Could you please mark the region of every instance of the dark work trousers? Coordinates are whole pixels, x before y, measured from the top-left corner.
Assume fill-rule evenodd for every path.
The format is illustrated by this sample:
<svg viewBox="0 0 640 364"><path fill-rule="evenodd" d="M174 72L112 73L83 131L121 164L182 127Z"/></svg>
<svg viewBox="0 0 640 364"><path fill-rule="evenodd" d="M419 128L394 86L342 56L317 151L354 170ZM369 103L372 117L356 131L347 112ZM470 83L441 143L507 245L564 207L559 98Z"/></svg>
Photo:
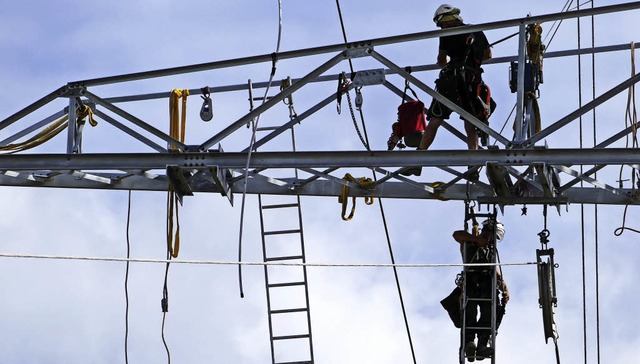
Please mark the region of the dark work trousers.
<svg viewBox="0 0 640 364"><path fill-rule="evenodd" d="M466 318L465 343L473 341L477 333L478 342L486 345L491 335L491 320L492 308L491 301L476 301L472 299L476 298L491 299L492 291L492 276L491 271L467 271L465 279L465 283L466 295L468 299L466 307ZM486 327L489 329L467 329L470 327Z"/></svg>

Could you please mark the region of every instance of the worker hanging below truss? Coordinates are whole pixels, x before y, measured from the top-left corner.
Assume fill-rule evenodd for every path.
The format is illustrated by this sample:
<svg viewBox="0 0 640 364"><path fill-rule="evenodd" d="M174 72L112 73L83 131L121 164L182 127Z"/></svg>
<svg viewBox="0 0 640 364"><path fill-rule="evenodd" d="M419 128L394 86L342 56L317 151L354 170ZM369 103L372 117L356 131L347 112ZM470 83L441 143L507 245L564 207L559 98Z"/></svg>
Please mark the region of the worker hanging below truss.
<svg viewBox="0 0 640 364"><path fill-rule="evenodd" d="M496 334L505 312L505 307L509 299L509 292L501 271L500 266L496 264L498 260L497 242L503 240L505 231L503 224L497 220L495 207L493 213L481 214L476 214L473 205L467 202L465 216L465 230L458 230L453 233L453 237L460 245L464 266L456 281L456 287L450 295L440 302L448 312L455 326L461 329L460 334L461 342L459 354L460 364L464 363L465 359L470 362L490 358L492 363L495 363ZM477 218L485 217L481 230ZM472 221L472 229L469 233L469 221Z"/></svg>

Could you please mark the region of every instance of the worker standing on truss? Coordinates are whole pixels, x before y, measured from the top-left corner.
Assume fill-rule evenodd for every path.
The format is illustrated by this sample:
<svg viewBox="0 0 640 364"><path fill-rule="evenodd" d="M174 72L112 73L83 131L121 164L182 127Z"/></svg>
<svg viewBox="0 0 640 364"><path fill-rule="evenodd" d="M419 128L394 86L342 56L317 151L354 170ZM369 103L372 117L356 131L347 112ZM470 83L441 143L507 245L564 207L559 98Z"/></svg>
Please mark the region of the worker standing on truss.
<svg viewBox="0 0 640 364"><path fill-rule="evenodd" d="M485 300L468 300L465 304L466 328L464 334L465 354L470 361L476 358L485 358L493 356L494 348L489 344L492 334L490 329L492 325L492 300L493 290L498 289L502 294L502 299L497 303L496 312L496 332L502 319L504 308L509 299L509 291L497 267L489 266L480 266L466 269L463 282L466 296L478 298ZM504 239L505 229L502 223L494 219L487 219L482 223L483 227L480 233L476 235L463 230L453 232L453 238L459 243L465 264L484 263L492 263L496 261L496 241ZM494 269L497 275L497 287L492 287ZM484 328L486 329L471 329L471 327ZM477 346L475 342L476 335L478 340Z"/></svg>
<svg viewBox="0 0 640 364"><path fill-rule="evenodd" d="M495 107L495 103L491 100L489 88L484 84L481 76L482 72L481 63L493 57L488 40L482 31L472 33L447 36L439 38L439 49L437 59L437 63L442 69L436 82L436 89L439 93L479 119L488 123L488 118ZM431 145L435 138L437 130L445 119L449 119L452 110L434 98L427 112L428 124L417 149L421 150L428 149ZM460 14L460 9L444 3L436 10L433 19L437 26L444 29L465 25ZM474 125L465 120L464 125L467 136L468 149L474 150L478 148L478 131ZM406 170L403 174L407 175L414 174L419 175L419 168Z"/></svg>

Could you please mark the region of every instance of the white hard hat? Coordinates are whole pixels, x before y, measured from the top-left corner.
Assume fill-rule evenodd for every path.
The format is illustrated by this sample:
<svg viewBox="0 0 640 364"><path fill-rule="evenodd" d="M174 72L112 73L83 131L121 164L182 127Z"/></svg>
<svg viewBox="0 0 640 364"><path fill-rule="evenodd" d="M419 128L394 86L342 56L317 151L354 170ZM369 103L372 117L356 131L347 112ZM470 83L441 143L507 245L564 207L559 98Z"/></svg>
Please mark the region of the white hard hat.
<svg viewBox="0 0 640 364"><path fill-rule="evenodd" d="M442 21L444 21L456 19L462 22L462 17L458 14L460 14L460 9L448 4L441 4L436 10L434 14L433 20L438 27Z"/></svg>
<svg viewBox="0 0 640 364"><path fill-rule="evenodd" d="M505 229L504 224L497 220L495 220L495 233L497 240L502 240L504 236L505 232ZM483 228L493 228L493 221L489 219L482 221Z"/></svg>

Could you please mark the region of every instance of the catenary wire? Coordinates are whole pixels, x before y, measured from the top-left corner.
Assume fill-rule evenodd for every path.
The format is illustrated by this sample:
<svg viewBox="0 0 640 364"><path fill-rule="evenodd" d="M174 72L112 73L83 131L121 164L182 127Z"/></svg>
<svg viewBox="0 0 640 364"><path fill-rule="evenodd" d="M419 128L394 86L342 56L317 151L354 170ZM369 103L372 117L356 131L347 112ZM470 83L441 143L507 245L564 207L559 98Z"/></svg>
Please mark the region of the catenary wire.
<svg viewBox="0 0 640 364"><path fill-rule="evenodd" d="M241 205L239 229L238 248L238 261L242 262L242 245L243 237L244 215L246 200L248 174L253 150L256 139L256 134L260 117L259 114L252 123L252 132L245 169L243 183L243 191ZM271 85L276 72L277 55L279 53L282 35L282 1L278 0L278 31L276 49L273 55L272 64L272 68L268 82L265 91L262 103L266 102ZM238 265L238 275L240 296L244 297L242 274L242 265Z"/></svg>
<svg viewBox="0 0 640 364"><path fill-rule="evenodd" d="M585 208L584 204L580 204L581 228L581 251L582 285L583 332L583 349L584 363L587 364L588 360L587 341L588 343L587 322L586 282L586 254L585 219ZM578 76L578 107L582 107L582 63L580 54L577 58ZM581 114L579 118L579 147L583 148L583 118ZM581 25L580 18L577 18L577 46L579 51L581 48ZM584 173L582 164L580 167L580 174ZM583 182L581 181L581 187L583 186Z"/></svg>
<svg viewBox="0 0 640 364"><path fill-rule="evenodd" d="M125 364L128 364L128 344L129 322L129 300L128 283L130 263L128 259L130 259L130 229L132 192L130 189L128 192L128 202L126 224L126 239L127 249L126 254L127 260L126 265L124 286L125 298L125 339L124 346Z"/></svg>
<svg viewBox="0 0 640 364"><path fill-rule="evenodd" d="M600 294L599 287L600 289L599 264L599 215L598 204L594 204L594 229L595 269L596 321L596 343L597 363L600 363L601 352L600 343L600 303L599 298ZM596 62L595 53L591 53L591 57L592 73L591 71L592 83L592 100L596 99ZM596 108L593 108L592 112L593 128L593 144L595 149L597 143L597 127ZM591 15L591 47L595 49L595 16ZM591 0L591 8L594 9L594 1ZM597 178L597 171L593 178Z"/></svg>
<svg viewBox="0 0 640 364"><path fill-rule="evenodd" d="M471 264L455 263L336 263L282 262L274 261L266 262L203 260L175 260L147 258L98 257L94 256L43 255L39 254L0 253L0 258L33 259L65 260L88 261L111 262L150 263L157 264L164 264L168 262L174 264L197 265L234 265L257 266L300 266L328 268L390 268L394 267L403 268L432 268L461 267L465 266L472 267L495 266L518 266L537 265L537 262L516 262L495 264L491 263L475 263Z"/></svg>

